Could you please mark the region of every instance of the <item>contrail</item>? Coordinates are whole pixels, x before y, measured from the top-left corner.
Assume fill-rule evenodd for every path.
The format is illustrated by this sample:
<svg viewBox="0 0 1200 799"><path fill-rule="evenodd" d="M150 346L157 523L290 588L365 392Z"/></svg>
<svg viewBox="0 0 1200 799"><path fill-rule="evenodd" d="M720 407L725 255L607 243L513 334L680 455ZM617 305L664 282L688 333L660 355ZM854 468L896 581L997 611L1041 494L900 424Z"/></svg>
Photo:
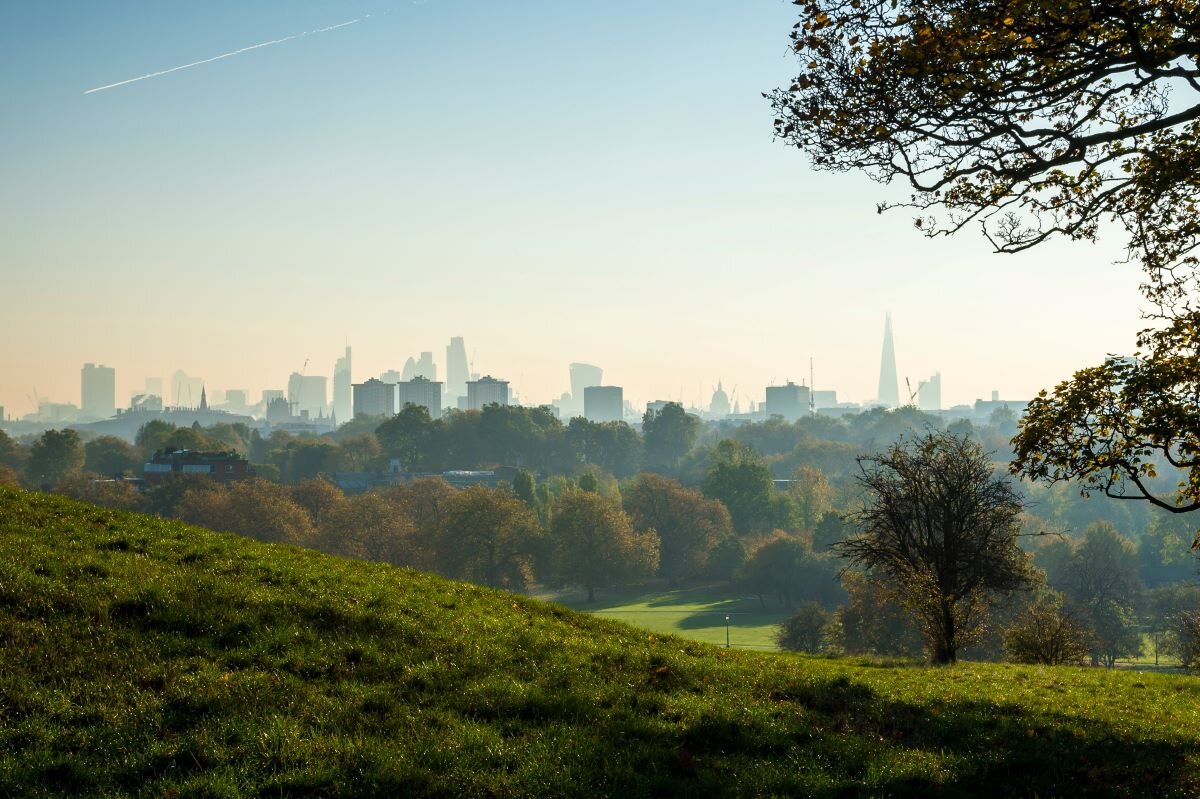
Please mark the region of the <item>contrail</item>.
<svg viewBox="0 0 1200 799"><path fill-rule="evenodd" d="M190 63L101 86L84 91L85 95L103 91L213 62L232 57L250 51L282 43L312 35L324 33L349 26L361 22L371 16L367 15L363 17L326 27L252 45L219 55Z"/></svg>

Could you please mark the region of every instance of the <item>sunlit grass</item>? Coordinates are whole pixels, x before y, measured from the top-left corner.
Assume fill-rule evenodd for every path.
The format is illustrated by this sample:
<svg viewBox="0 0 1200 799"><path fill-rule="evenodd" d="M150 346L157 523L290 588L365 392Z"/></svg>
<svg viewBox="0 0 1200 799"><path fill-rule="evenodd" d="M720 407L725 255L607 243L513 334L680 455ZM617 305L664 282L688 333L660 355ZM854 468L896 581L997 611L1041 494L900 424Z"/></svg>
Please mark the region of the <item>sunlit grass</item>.
<svg viewBox="0 0 1200 799"><path fill-rule="evenodd" d="M938 669L729 650L655 633L541 602L415 573L220 535L176 523L88 507L59 498L0 489L0 796L650 796L1195 796L1200 794L1200 680L1190 677L974 664Z"/></svg>

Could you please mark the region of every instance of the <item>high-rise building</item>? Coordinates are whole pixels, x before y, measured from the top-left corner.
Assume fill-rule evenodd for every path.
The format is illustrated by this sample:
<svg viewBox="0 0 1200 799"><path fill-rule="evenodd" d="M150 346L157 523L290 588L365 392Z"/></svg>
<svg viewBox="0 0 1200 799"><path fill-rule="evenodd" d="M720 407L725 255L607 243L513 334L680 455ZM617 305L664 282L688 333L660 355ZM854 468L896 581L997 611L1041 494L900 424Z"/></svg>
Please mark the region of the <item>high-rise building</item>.
<svg viewBox="0 0 1200 799"><path fill-rule="evenodd" d="M372 417L385 416L390 417L395 415L398 409L397 402L397 385L372 378L364 383L353 385L353 400L352 409L353 417L364 416Z"/></svg>
<svg viewBox="0 0 1200 799"><path fill-rule="evenodd" d="M437 381L437 368L433 361L432 352L422 352L419 359L408 358L401 374L401 382L407 382L419 376L431 381Z"/></svg>
<svg viewBox="0 0 1200 799"><path fill-rule="evenodd" d="M96 419L107 419L115 415L116 410L115 395L115 369L108 367L87 363L81 369L81 412L84 417Z"/></svg>
<svg viewBox="0 0 1200 799"><path fill-rule="evenodd" d="M165 399L162 378L146 378L144 388L141 393L147 395L154 396Z"/></svg>
<svg viewBox="0 0 1200 799"><path fill-rule="evenodd" d="M493 404L508 405L510 401L509 382L494 378L489 375L467 383L467 410L482 410L485 406Z"/></svg>
<svg viewBox="0 0 1200 799"><path fill-rule="evenodd" d="M408 404L426 407L431 417L435 419L441 417L443 383L428 380L418 375L411 381L398 383L399 398L398 406L401 410Z"/></svg>
<svg viewBox="0 0 1200 799"><path fill-rule="evenodd" d="M919 383L917 392L918 406L922 411L936 411L941 409L942 402L941 397L941 377L940 372L935 374L928 379Z"/></svg>
<svg viewBox="0 0 1200 799"><path fill-rule="evenodd" d="M583 389L584 399L584 415L591 422L613 422L622 420L624 407L623 398L623 388L616 386L588 386Z"/></svg>
<svg viewBox="0 0 1200 799"><path fill-rule="evenodd" d="M396 384L400 382L404 379L402 373L396 370L389 370L380 375L380 380L386 383L391 383Z"/></svg>
<svg viewBox="0 0 1200 799"><path fill-rule="evenodd" d="M351 348L346 345L344 356L336 360L333 381L333 413L343 424L353 418L354 410L351 367Z"/></svg>
<svg viewBox="0 0 1200 799"><path fill-rule="evenodd" d="M288 381L287 397L294 415L301 416L306 414L310 418L326 416L328 397L328 379L323 376L306 376L299 373L292 373Z"/></svg>
<svg viewBox="0 0 1200 799"><path fill-rule="evenodd" d="M261 401L264 406L268 406L275 400L285 398L285 393L283 390L271 389L267 389L262 391L262 399Z"/></svg>
<svg viewBox="0 0 1200 799"><path fill-rule="evenodd" d="M882 404L889 407L896 408L900 406L899 389L893 338L891 317L889 312L886 317L877 399Z"/></svg>
<svg viewBox="0 0 1200 799"><path fill-rule="evenodd" d="M233 413L240 414L245 414L248 406L247 402L248 398L248 393L244 390L232 389L226 391L224 395L224 405L227 410Z"/></svg>
<svg viewBox="0 0 1200 799"><path fill-rule="evenodd" d="M566 420L584 415L585 388L602 385L603 370L599 367L583 363L570 363L569 368L571 390L569 395L565 395L558 402L561 417Z"/></svg>
<svg viewBox="0 0 1200 799"><path fill-rule="evenodd" d="M770 386L766 388L765 410L768 417L778 415L789 421L794 421L809 414L810 396L810 387L795 384L789 381L785 386Z"/></svg>
<svg viewBox="0 0 1200 799"><path fill-rule="evenodd" d="M446 349L446 378L445 389L448 400L451 404L456 404L458 398L466 395L466 383L470 378L469 365L463 337L452 337Z"/></svg>

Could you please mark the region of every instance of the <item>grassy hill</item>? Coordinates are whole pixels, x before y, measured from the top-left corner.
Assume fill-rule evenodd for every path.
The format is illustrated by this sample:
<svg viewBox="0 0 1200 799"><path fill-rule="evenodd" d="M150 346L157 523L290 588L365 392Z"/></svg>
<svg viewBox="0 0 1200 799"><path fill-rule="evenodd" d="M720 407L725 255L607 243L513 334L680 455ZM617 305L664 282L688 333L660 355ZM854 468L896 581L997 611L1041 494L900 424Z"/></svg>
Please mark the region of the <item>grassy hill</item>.
<svg viewBox="0 0 1200 799"><path fill-rule="evenodd" d="M935 670L733 651L652 633L531 600L419 574L253 542L141 516L106 511L55 497L0 489L0 796L553 796L557 795L1024 796L1200 796L1200 679L1072 669L971 665Z"/></svg>

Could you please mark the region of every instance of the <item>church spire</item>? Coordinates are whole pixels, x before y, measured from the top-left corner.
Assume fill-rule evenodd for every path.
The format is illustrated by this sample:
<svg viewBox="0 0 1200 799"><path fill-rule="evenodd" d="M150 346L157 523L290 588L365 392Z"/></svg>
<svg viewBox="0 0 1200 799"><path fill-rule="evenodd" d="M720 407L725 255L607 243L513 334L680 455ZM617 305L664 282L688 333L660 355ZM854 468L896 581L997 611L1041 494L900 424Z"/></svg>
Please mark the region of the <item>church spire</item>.
<svg viewBox="0 0 1200 799"><path fill-rule="evenodd" d="M202 390L201 394L199 410L204 411L208 411L208 405L206 397L206 392L204 387L202 385Z"/></svg>

